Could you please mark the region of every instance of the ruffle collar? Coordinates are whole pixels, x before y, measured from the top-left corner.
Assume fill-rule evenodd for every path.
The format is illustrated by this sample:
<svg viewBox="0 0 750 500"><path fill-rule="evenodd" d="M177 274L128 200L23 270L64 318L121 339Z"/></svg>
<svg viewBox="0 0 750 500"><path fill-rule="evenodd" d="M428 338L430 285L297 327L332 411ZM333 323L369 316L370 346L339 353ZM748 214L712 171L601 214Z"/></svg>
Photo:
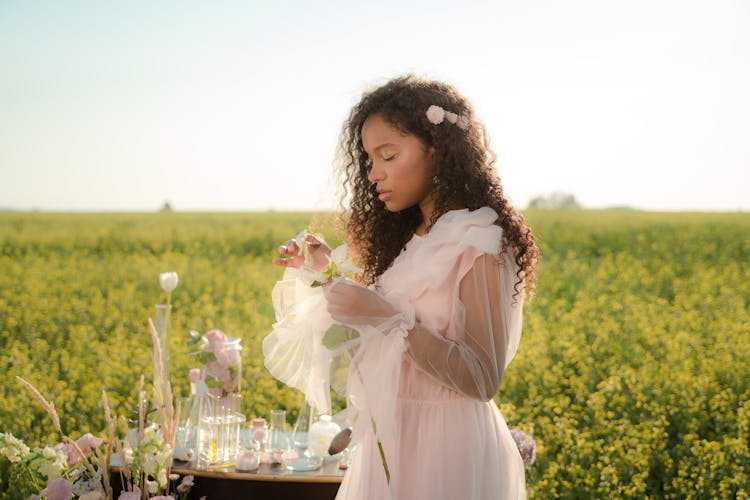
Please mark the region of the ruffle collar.
<svg viewBox="0 0 750 500"><path fill-rule="evenodd" d="M499 255L502 229L493 223L499 218L497 214L491 207L483 207L476 210L463 209L446 212L435 223L425 236L414 235L400 255L395 259L391 267L383 273L378 281L378 289L394 306L405 309L408 301L421 295L425 290L440 287L449 274L456 260L466 249L473 247L486 254Z"/></svg>

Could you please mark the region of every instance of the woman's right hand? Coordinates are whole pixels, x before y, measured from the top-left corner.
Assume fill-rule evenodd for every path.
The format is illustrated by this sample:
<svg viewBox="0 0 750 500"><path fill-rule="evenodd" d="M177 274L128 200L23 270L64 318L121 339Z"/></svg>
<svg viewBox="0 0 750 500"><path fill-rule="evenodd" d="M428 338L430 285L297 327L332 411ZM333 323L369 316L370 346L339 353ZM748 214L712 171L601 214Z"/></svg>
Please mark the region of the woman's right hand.
<svg viewBox="0 0 750 500"><path fill-rule="evenodd" d="M327 245L312 234L307 234L304 240L304 244L308 252L312 257L312 265L308 267L313 271L319 271L325 268L328 264L328 256L332 252ZM284 257L278 257L273 259L273 264L283 267L293 267L299 269L305 264L305 259L303 253L294 239L290 239L283 245L279 246L278 253Z"/></svg>

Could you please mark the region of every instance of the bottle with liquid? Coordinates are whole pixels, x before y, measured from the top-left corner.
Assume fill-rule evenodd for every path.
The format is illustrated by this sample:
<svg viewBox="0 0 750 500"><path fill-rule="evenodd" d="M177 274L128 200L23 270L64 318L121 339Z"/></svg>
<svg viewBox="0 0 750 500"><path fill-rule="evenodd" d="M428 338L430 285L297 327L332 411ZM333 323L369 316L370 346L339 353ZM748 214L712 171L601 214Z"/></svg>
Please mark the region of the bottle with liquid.
<svg viewBox="0 0 750 500"><path fill-rule="evenodd" d="M216 419L215 410L218 405L217 398L207 392L205 384L198 385L196 394L194 396L193 410L195 420L197 424L196 441L196 459L195 464L197 469L205 469L210 465L219 462L219 449L218 445L219 437L219 426Z"/></svg>

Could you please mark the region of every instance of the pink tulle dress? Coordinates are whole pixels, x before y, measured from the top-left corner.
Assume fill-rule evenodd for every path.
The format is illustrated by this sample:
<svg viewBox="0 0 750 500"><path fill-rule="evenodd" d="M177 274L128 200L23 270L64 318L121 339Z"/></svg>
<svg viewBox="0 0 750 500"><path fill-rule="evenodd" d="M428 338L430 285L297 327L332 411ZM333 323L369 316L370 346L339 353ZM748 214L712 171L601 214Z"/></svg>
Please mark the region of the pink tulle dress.
<svg viewBox="0 0 750 500"><path fill-rule="evenodd" d="M497 392L505 369L514 355L520 339L523 297L515 288L517 267L510 251L499 252L502 229L494 224L498 214L486 207L475 211L457 210L444 214L424 237L414 235L390 268L379 278L374 291L395 307L400 313L376 324L366 318L354 318L346 324L359 335L337 351L321 347L322 337L333 322L325 311L325 299L320 292L301 286L291 273L273 289L278 321L264 343L265 364L277 378L301 390L318 409L330 408L329 385L345 391L356 444L351 463L336 499L359 500L471 500L526 498L524 467L516 445L493 398ZM387 482L378 446L380 441L391 475ZM342 354L349 367L345 380L340 380Z"/></svg>

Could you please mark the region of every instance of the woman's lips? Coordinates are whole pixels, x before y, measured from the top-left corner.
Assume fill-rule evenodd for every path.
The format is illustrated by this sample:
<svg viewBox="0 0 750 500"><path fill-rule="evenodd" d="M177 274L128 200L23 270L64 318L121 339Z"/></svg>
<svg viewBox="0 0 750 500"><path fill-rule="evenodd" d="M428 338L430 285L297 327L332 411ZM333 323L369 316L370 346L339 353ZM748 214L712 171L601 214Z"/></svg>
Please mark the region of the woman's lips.
<svg viewBox="0 0 750 500"><path fill-rule="evenodd" d="M384 191L384 192L379 193L379 199L384 202L390 200L391 196L392 196L392 192L388 191Z"/></svg>

